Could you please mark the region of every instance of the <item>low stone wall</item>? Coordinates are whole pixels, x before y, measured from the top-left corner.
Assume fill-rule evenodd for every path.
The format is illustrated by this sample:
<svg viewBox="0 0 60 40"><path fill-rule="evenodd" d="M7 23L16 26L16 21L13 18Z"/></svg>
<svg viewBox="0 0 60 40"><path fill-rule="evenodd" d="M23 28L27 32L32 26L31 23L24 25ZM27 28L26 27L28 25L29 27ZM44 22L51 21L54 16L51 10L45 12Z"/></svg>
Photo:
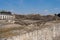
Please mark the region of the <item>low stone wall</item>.
<svg viewBox="0 0 60 40"><path fill-rule="evenodd" d="M45 25L48 27L44 28L43 28L39 30L35 30L32 32L26 33L22 35L19 35L11 37L5 38L1 38L1 40L53 40L58 36L60 36L60 30L59 32L60 28L60 23L56 24L58 23L54 24L51 24L53 25L46 23L49 25Z"/></svg>

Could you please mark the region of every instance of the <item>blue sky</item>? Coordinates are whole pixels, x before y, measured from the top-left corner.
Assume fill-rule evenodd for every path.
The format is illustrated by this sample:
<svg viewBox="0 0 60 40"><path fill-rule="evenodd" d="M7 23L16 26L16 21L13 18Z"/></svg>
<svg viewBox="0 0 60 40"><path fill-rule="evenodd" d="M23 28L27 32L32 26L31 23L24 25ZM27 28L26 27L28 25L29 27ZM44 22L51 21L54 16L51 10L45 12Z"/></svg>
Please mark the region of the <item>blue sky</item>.
<svg viewBox="0 0 60 40"><path fill-rule="evenodd" d="M44 14L50 14L59 13L60 11L60 0L0 0L0 10L5 10L10 11L14 13L21 14L29 14L34 13L39 14L37 13Z"/></svg>

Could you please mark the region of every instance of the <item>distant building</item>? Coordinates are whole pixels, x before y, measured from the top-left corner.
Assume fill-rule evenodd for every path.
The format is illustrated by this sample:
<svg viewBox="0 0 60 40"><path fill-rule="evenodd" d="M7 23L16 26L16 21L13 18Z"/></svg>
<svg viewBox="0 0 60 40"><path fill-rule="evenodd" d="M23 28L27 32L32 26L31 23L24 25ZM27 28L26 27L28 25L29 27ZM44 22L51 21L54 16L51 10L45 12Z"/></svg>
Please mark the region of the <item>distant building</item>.
<svg viewBox="0 0 60 40"><path fill-rule="evenodd" d="M11 12L1 11L0 14L0 20L12 20L14 18Z"/></svg>

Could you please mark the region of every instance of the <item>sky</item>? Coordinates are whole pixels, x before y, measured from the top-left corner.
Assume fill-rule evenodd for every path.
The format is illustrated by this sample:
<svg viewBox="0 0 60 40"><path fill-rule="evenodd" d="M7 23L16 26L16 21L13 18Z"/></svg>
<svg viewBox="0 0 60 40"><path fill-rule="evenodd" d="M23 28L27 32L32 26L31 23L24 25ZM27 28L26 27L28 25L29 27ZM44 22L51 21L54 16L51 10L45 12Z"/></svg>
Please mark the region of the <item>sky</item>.
<svg viewBox="0 0 60 40"><path fill-rule="evenodd" d="M38 14L50 14L59 13L60 11L60 0L0 0L0 10L3 10L10 11L17 14L33 14L31 13Z"/></svg>

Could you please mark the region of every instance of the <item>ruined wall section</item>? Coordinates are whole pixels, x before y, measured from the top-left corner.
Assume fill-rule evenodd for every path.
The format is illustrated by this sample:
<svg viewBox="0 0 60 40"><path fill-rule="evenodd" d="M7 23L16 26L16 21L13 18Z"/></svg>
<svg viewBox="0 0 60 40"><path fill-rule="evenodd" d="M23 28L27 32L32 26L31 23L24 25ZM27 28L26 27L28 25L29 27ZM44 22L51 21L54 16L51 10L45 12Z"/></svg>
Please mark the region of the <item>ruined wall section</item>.
<svg viewBox="0 0 60 40"><path fill-rule="evenodd" d="M50 23L46 23L44 26L47 28L43 28L39 30L35 30L32 32L28 32L22 35L19 35L6 38L0 39L3 40L53 40L57 37L60 36L60 30L59 32L60 28L60 23L54 23L56 24Z"/></svg>

